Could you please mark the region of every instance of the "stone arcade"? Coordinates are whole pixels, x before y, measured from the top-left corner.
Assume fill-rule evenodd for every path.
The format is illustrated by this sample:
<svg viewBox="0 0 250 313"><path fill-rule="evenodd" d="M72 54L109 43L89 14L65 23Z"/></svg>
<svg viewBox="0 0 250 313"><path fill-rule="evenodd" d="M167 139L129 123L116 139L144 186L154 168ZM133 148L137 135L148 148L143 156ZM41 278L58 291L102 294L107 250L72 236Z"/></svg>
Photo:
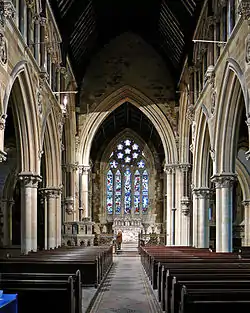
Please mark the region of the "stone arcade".
<svg viewBox="0 0 250 313"><path fill-rule="evenodd" d="M121 229L124 241L137 241L139 234L146 237L151 234L168 245L192 245L203 248L211 245L221 252L229 252L242 245L250 245L250 107L249 102L250 78L249 32L250 4L249 0L169 1L150 1L142 3L122 1L110 7L110 1L22 0L0 0L0 239L1 248L20 248L23 254L40 249L53 249L62 245L91 245L111 242L115 234ZM192 39L200 40L193 44Z"/></svg>

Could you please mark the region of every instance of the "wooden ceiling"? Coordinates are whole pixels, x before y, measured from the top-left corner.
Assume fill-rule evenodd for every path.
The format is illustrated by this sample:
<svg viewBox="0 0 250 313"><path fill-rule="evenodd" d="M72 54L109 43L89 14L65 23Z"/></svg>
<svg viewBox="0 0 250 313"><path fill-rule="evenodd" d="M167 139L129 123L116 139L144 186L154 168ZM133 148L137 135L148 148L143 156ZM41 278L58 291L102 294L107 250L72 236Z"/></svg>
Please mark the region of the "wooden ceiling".
<svg viewBox="0 0 250 313"><path fill-rule="evenodd" d="M128 31L133 32L139 35L159 52L166 62L177 81L180 75L184 60L186 56L192 49L192 37L204 0L148 0L146 1L136 0L49 0L57 21L63 40L63 49L70 58L77 81L80 85L91 57L113 38L122 33Z"/></svg>

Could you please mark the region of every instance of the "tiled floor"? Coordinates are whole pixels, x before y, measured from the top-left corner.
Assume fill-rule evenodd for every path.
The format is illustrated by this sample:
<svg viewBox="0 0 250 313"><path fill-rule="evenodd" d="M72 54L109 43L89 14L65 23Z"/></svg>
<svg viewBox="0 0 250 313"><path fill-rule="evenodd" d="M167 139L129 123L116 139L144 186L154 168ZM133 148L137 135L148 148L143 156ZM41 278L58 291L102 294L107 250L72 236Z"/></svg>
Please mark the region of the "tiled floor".
<svg viewBox="0 0 250 313"><path fill-rule="evenodd" d="M121 313L160 313L161 310L149 284L141 263L140 258L134 251L134 257L132 251L123 251L120 254L114 257L114 264L104 283L97 294L95 301L92 307L88 312L93 313L110 313L114 312Z"/></svg>

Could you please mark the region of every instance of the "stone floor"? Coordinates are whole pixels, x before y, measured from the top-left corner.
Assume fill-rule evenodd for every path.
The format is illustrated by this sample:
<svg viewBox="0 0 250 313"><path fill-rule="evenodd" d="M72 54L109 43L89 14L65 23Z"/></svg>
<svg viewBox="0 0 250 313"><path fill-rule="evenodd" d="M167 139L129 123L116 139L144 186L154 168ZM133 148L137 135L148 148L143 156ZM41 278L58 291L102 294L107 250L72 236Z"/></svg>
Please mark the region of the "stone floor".
<svg viewBox="0 0 250 313"><path fill-rule="evenodd" d="M148 281L148 279L141 264L139 255L135 246L127 244L123 244L122 249L118 254L114 256L114 264L104 283L94 297L95 301L85 312L92 313L110 313L114 312L121 313L160 313L161 311L155 296ZM84 296L83 301L84 303Z"/></svg>

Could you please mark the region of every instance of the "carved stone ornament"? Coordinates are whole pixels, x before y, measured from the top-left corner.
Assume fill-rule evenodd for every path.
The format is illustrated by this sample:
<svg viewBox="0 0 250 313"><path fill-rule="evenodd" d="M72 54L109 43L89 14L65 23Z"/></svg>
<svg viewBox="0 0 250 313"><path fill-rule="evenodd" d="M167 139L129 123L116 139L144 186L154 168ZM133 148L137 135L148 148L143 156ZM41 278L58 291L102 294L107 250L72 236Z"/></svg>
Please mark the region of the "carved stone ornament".
<svg viewBox="0 0 250 313"><path fill-rule="evenodd" d="M250 34L246 37L245 44L245 60L247 64L250 64Z"/></svg>
<svg viewBox="0 0 250 313"><path fill-rule="evenodd" d="M11 0L0 0L0 28L1 26L4 30L6 23L7 19L14 19L15 17L15 9L13 4Z"/></svg>
<svg viewBox="0 0 250 313"><path fill-rule="evenodd" d="M0 116L0 130L4 130L5 129L5 125L7 116L8 115L4 114Z"/></svg>
<svg viewBox="0 0 250 313"><path fill-rule="evenodd" d="M240 4L239 2L238 10L238 14L242 16L244 20L249 20L250 18L250 1L248 0L241 0Z"/></svg>
<svg viewBox="0 0 250 313"><path fill-rule="evenodd" d="M181 200L182 209L182 213L186 216L188 216L190 213L190 206L191 202L189 198L187 197L183 197Z"/></svg>
<svg viewBox="0 0 250 313"><path fill-rule="evenodd" d="M211 180L214 184L215 182L215 188L231 188L236 180L237 180L237 175L233 173L221 173L223 174L215 175L211 178Z"/></svg>
<svg viewBox="0 0 250 313"><path fill-rule="evenodd" d="M72 215L75 212L74 207L74 199L71 197L67 197L69 198L66 198L64 202L65 208L65 210L68 215Z"/></svg>
<svg viewBox="0 0 250 313"><path fill-rule="evenodd" d="M29 9L34 9L35 7L35 0L25 0L26 4Z"/></svg>
<svg viewBox="0 0 250 313"><path fill-rule="evenodd" d="M191 125L194 119L195 107L193 104L192 104L190 104L187 109L186 116L186 117L190 123Z"/></svg>
<svg viewBox="0 0 250 313"><path fill-rule="evenodd" d="M209 151L210 153L210 155L213 161L215 161L215 151L212 147Z"/></svg>
<svg viewBox="0 0 250 313"><path fill-rule="evenodd" d="M225 7L227 4L228 0L219 0L218 3L221 8Z"/></svg>
<svg viewBox="0 0 250 313"><path fill-rule="evenodd" d="M0 34L0 63L4 65L7 63L7 45L6 40L3 34L1 32Z"/></svg>
<svg viewBox="0 0 250 313"><path fill-rule="evenodd" d="M42 179L40 175L36 175L32 173L27 172L23 172L19 174L19 179L21 183L22 187L29 188L37 188L38 186L38 181L39 183Z"/></svg>

